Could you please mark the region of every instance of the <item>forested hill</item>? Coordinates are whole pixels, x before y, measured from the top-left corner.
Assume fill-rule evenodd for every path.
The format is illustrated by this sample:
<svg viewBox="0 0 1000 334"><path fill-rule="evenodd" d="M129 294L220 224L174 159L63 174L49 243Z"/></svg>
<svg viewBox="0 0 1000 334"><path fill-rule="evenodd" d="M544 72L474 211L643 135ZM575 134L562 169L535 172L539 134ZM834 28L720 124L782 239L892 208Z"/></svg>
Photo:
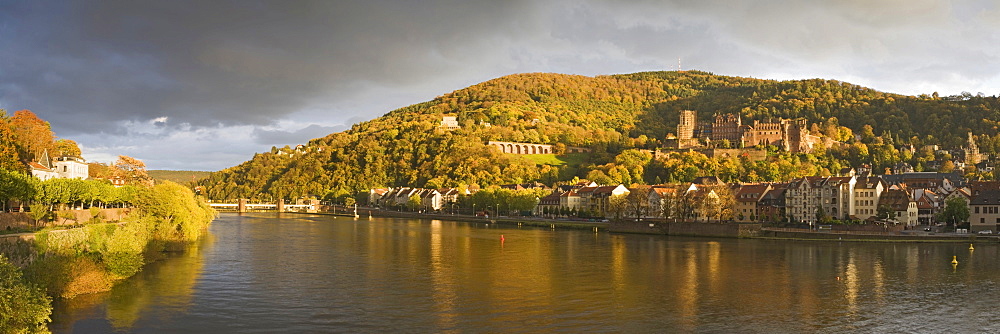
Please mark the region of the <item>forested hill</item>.
<svg viewBox="0 0 1000 334"><path fill-rule="evenodd" d="M935 95L909 96L885 93L839 81L821 79L782 81L722 76L697 71L651 72L591 77L541 73L519 74L502 77L449 93L432 100L395 110L381 117L354 125L350 130L315 139L300 149L275 148L235 167L220 171L199 182L213 199L319 196L343 196L381 186L450 187L469 184L484 186L537 180L549 182L587 176L597 169L612 174L616 167L637 163L619 154L633 148L657 148L666 134L674 132L680 109L697 110L700 121L709 121L714 113L740 113L746 123L770 117L807 118L814 134L854 143L852 132L863 134L853 151L817 153L825 157L792 157L796 160L810 160L816 171L867 162L879 167L917 157L876 156L876 152L906 145L936 144L953 149L962 146L969 130L977 135L982 152L992 154L1000 148L997 125L1000 120L1000 101L996 98L969 95L941 97ZM525 157L504 154L484 144L491 140L592 147L594 152L577 165L538 165ZM633 176L632 181L641 183L682 178L661 163ZM450 131L439 128L443 116L457 116L462 128ZM749 174L750 165L730 178ZM649 157L639 157L639 164L650 164Z"/></svg>

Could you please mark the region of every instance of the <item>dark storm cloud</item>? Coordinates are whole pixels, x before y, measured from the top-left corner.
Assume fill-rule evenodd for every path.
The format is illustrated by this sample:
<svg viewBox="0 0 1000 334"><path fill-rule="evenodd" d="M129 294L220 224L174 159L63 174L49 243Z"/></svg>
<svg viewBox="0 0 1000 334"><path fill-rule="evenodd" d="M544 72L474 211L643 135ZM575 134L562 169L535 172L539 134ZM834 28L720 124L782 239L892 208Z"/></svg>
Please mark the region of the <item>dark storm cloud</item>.
<svg viewBox="0 0 1000 334"><path fill-rule="evenodd" d="M218 169L241 162L231 156L249 157L274 145L306 141L386 112L499 76L524 72L549 72L591 75L675 69L679 57L685 69L702 69L720 74L779 79L826 78L851 82L886 91L911 94L940 91L943 95L982 91L991 96L1000 92L1000 10L994 2L982 0L831 1L811 0L723 1L708 0L406 1L74 1L0 1L0 109L30 109L52 123L57 135L79 140L87 155L106 156L129 153L165 166L190 166L195 169ZM200 157L224 150L210 161ZM167 138L185 145L163 145Z"/></svg>
<svg viewBox="0 0 1000 334"><path fill-rule="evenodd" d="M221 124L266 124L305 107L319 96L329 99L349 96L367 84L391 87L418 83L422 78L449 68L454 46L473 42L495 30L505 30L506 19L519 10L517 2L472 3L461 1L411 2L277 2L222 1L114 2L85 3L37 2L4 4L3 59L2 72L7 85L1 86L4 103L15 109L27 105L58 125L73 124L78 131L106 130L113 120L145 120L168 115L174 124L187 123L197 126Z"/></svg>

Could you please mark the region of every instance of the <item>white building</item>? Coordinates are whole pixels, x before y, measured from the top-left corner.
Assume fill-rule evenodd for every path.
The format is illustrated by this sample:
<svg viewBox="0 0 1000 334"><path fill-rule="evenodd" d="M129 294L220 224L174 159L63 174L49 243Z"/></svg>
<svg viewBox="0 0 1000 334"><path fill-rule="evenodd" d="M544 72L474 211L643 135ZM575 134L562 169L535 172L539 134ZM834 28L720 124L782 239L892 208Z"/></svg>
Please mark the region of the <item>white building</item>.
<svg viewBox="0 0 1000 334"><path fill-rule="evenodd" d="M57 159L54 163L54 168L53 168L60 178L65 178L69 179L76 178L85 180L89 178L89 166L83 159L76 157L64 156Z"/></svg>

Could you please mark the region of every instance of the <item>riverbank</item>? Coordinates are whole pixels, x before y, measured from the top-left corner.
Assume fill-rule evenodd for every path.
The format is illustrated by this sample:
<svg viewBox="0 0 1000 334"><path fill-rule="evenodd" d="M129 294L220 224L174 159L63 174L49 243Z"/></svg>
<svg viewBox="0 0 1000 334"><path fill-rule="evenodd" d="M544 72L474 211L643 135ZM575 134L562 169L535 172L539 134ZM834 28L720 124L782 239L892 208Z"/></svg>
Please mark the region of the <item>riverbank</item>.
<svg viewBox="0 0 1000 334"><path fill-rule="evenodd" d="M644 221L617 221L611 223L609 228L610 232L625 233L667 235L709 237L746 238L780 240L813 241L847 241L870 242L943 242L966 243L984 242L997 243L1000 239L996 236L982 236L974 234L934 233L910 230L890 231L883 232L873 231L820 231L805 229L783 228L767 228L758 223L725 223L703 222L666 222Z"/></svg>
<svg viewBox="0 0 1000 334"><path fill-rule="evenodd" d="M387 217L421 219L433 219L505 225L512 226L523 226L547 228L558 228L584 230L606 231L610 223L604 222L579 221L560 219L554 219L534 217L513 217L503 216L497 217L475 216L456 214L444 214L409 212L393 211L365 208L358 208L359 219L363 219L368 218L369 214L373 217ZM318 214L353 217L353 214L344 214L325 212L319 212Z"/></svg>
<svg viewBox="0 0 1000 334"><path fill-rule="evenodd" d="M31 217L29 212L0 212L0 237L14 233L34 232L43 228L76 226L87 222L91 222L99 220L104 221L119 221L128 214L132 210L129 208L106 208L104 209L94 208L92 209L66 210L60 210L52 212L50 216L55 217L50 219L43 219L37 222Z"/></svg>
<svg viewBox="0 0 1000 334"><path fill-rule="evenodd" d="M665 235L701 237L744 238L775 240L806 241L894 242L933 243L993 243L1000 242L1000 236L982 236L974 234L932 233L917 231L894 231L884 232L862 231L819 231L804 229L776 228L767 228L758 223L668 222L646 221L593 222L533 217L492 217L446 214L392 211L364 208L358 208L359 219L367 218L369 214L374 217L390 217L424 219L435 219L494 224L548 228L560 228L601 231L617 233ZM353 214L334 214L340 216L353 217ZM333 213L318 213L333 215Z"/></svg>
<svg viewBox="0 0 1000 334"><path fill-rule="evenodd" d="M890 233L823 231L812 231L804 229L793 229L763 228L758 239L784 240L811 241L839 241L862 242L895 242L918 243L997 243L1000 239L996 236L984 236L973 234L939 233L929 233L914 231L908 233L900 232Z"/></svg>
<svg viewBox="0 0 1000 334"><path fill-rule="evenodd" d="M47 224L48 228L28 233L14 233L0 238L0 253L14 270L12 276L25 285L44 292L49 298L72 298L80 295L108 291L116 283L132 276L141 271L144 265L162 259L166 253L181 251L183 246L200 238L217 213L206 204L197 199L189 188L170 182L147 188L141 188L136 195L133 209L127 212L113 211L106 215L100 210L76 210L55 215L57 223ZM51 308L50 299L36 303L41 313L47 313ZM5 300L0 297L0 309L6 309L23 300ZM8 218L16 224L23 224L23 214L9 214ZM49 320L47 315L37 319L36 325L42 325ZM22 331L23 325L9 330Z"/></svg>

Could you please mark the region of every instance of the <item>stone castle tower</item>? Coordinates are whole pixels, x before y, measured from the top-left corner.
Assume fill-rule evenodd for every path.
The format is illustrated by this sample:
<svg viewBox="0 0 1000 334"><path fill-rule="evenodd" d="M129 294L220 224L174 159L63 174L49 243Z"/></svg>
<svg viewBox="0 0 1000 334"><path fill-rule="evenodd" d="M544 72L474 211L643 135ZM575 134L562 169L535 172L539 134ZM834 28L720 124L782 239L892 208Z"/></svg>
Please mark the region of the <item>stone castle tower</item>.
<svg viewBox="0 0 1000 334"><path fill-rule="evenodd" d="M963 150L965 155L965 163L968 164L973 165L977 164L983 160L983 156L980 152L978 146L974 140L972 132L969 132L966 146Z"/></svg>
<svg viewBox="0 0 1000 334"><path fill-rule="evenodd" d="M680 117L677 129L677 148L689 148L698 146L698 139L695 135L695 130L697 127L697 115L695 111L689 110L682 110L680 113Z"/></svg>
<svg viewBox="0 0 1000 334"><path fill-rule="evenodd" d="M682 110L680 113L679 123L677 127L677 136L679 140L689 140L694 138L694 131L696 127L697 117L696 112L691 110Z"/></svg>

